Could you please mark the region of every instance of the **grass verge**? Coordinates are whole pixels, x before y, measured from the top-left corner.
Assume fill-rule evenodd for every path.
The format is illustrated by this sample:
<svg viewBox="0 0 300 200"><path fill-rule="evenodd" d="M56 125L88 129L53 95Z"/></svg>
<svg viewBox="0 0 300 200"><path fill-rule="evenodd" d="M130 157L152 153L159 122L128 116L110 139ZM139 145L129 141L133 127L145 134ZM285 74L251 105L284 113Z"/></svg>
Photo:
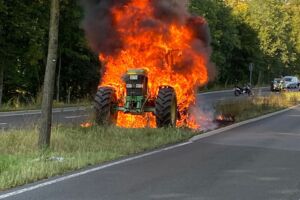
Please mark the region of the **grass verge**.
<svg viewBox="0 0 300 200"><path fill-rule="evenodd" d="M60 126L53 128L51 145L50 149L45 152L38 151L36 143L37 139L37 131L11 130L7 132L0 134L0 190L3 190L61 174L73 170L79 169L91 165L102 163L108 161L118 159L130 155L157 148L169 144L177 143L188 139L194 135L193 132L183 129L125 129L113 127L105 128L101 127L81 128L67 128Z"/></svg>
<svg viewBox="0 0 300 200"><path fill-rule="evenodd" d="M249 98L238 98L234 101L222 101L216 105L216 111L221 114L235 116L235 120L238 122L257 117L266 114L277 111L296 105L300 104L300 92L285 92L287 93L274 94L265 97L257 96Z"/></svg>

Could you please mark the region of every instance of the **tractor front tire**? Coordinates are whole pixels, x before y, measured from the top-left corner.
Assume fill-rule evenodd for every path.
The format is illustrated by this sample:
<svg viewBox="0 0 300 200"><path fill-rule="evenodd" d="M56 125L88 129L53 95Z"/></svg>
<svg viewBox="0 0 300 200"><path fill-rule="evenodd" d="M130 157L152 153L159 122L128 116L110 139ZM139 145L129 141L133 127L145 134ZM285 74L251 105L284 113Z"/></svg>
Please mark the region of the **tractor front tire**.
<svg viewBox="0 0 300 200"><path fill-rule="evenodd" d="M167 127L176 127L177 118L178 116L177 105L177 101L176 94L174 89L170 87L159 88L159 92L155 102L155 104L156 124L158 128Z"/></svg>
<svg viewBox="0 0 300 200"><path fill-rule="evenodd" d="M94 106L95 110L95 120L98 125L109 125L116 124L117 120L118 113L114 109L115 106L117 106L117 99L116 94L114 89L110 87L100 87L98 91L95 96Z"/></svg>

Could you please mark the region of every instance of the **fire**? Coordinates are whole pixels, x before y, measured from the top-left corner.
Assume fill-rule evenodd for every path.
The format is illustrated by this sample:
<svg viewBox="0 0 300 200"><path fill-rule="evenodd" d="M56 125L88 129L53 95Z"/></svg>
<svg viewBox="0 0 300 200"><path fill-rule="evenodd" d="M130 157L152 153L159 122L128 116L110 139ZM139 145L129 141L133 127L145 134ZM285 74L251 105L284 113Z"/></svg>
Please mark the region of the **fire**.
<svg viewBox="0 0 300 200"><path fill-rule="evenodd" d="M188 114L188 109L191 105L195 104L197 87L208 83L207 58L207 53L203 51L205 41L198 37L199 33L194 27L207 27L206 21L202 18L185 15L179 19L173 18L169 20L162 19L155 15L155 10L152 0L132 0L123 5L118 4L110 8L110 13L113 18L113 27L117 33L121 43L119 47L112 53L99 52L99 58L105 67L103 76L99 86L113 86L117 91L117 95L119 99L124 99L125 84L122 77L128 69L143 68L148 70L150 98L155 98L158 92L159 86L166 85L172 86L175 89L181 118L178 122L178 126L187 126L193 128L198 128L199 126L194 119L194 117ZM155 127L155 117L151 114L146 114L143 116L137 116L126 114L120 112L118 116L117 125L123 127L132 127L136 128L145 127Z"/></svg>
<svg viewBox="0 0 300 200"><path fill-rule="evenodd" d="M217 115L215 120L218 122L227 123L231 123L235 122L235 117L231 114L219 114L221 115Z"/></svg>
<svg viewBox="0 0 300 200"><path fill-rule="evenodd" d="M93 126L93 123L89 122L85 122L80 125L82 128L89 128Z"/></svg>

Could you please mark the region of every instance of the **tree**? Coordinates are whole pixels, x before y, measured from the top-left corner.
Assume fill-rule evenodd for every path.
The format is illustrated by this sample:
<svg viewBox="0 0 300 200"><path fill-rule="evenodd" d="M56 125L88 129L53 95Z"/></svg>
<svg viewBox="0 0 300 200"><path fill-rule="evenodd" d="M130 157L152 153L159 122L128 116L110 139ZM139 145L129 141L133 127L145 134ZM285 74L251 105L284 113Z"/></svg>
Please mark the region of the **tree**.
<svg viewBox="0 0 300 200"><path fill-rule="evenodd" d="M0 56L0 108L2 104L3 87L3 83L4 69L4 63L2 59L1 58ZM4 28L4 27L1 22L0 27L0 43L2 44L4 43L3 39L4 31L3 32ZM0 0L0 13L5 13L6 10L4 5L4 1L2 0ZM1 18L0 16L1 21L3 20L4 16L4 14L1 14ZM1 49L0 51L0 55L2 53Z"/></svg>
<svg viewBox="0 0 300 200"><path fill-rule="evenodd" d="M245 19L250 26L258 33L260 44L260 48L264 55L264 59L266 62L268 74L270 74L273 76L278 76L283 75L290 72L290 68L296 58L294 50L294 43L291 39L291 35L292 29L290 12L286 8L286 1L270 0L261 1L259 0L253 0L249 2L249 15Z"/></svg>
<svg viewBox="0 0 300 200"><path fill-rule="evenodd" d="M0 0L0 60L1 70L4 70L3 99L4 102L9 102L17 99L26 102L32 101L41 87L44 71L44 66L46 62L47 37L49 18L49 9L48 1L33 1L12 0L10 1Z"/></svg>
<svg viewBox="0 0 300 200"><path fill-rule="evenodd" d="M298 0L293 0L287 5L287 9L291 10L290 11L292 20L291 19L292 27L292 35L291 39L295 44L296 58L294 65L295 71L299 76L300 74L300 13L300 1Z"/></svg>
<svg viewBox="0 0 300 200"><path fill-rule="evenodd" d="M241 42L238 28L239 20L232 15L232 9L226 5L224 1L218 0L210 1L212 0L192 0L190 6L191 12L197 15L203 16L207 19L211 32L213 53L212 56L212 60L216 63L218 70L218 79L219 83L234 83L237 77L243 78L243 68L235 63L234 62L235 57L234 52L238 52L241 48Z"/></svg>
<svg viewBox="0 0 300 200"><path fill-rule="evenodd" d="M50 144L51 133L52 115L52 107L54 90L55 76L55 72L57 61L58 42L59 22L59 11L60 13L59 4L59 0L51 0L50 20L49 39L48 52L46 69L43 88L43 92L42 109L41 107L42 112L39 130L39 147L42 148L48 147Z"/></svg>
<svg viewBox="0 0 300 200"><path fill-rule="evenodd" d="M61 74L59 82L60 84L59 88L60 98L68 100L69 95L71 100L79 99L88 97L93 96L96 92L99 81L99 60L98 55L93 54L88 46L85 36L84 32L79 26L82 21L83 15L83 11L77 1L71 0L66 0L60 3L61 16L60 25L59 44L61 52Z"/></svg>

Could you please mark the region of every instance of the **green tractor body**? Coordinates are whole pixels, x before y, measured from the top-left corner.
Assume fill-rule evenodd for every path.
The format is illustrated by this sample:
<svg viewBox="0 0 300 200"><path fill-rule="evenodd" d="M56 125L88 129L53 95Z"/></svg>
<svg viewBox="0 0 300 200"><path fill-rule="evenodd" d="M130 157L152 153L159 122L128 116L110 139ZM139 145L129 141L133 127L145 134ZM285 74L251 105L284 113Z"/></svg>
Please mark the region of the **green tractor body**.
<svg viewBox="0 0 300 200"><path fill-rule="evenodd" d="M126 95L124 99L122 105L124 106L119 106L119 102L123 100L116 99L116 93L115 95L116 88L110 87L100 87L95 97L96 122L101 125L102 124L114 124L117 120L117 112L124 112L125 114L138 115L143 115L148 112L153 113L156 117L156 121L157 127L176 126L177 116L178 116L177 105L177 101L175 91L171 86L161 86L159 90L157 98L150 98L148 91L148 72L144 69L130 69L123 77L124 82L126 85Z"/></svg>
<svg viewBox="0 0 300 200"><path fill-rule="evenodd" d="M131 69L133 70L128 70L124 78L124 80L126 84L126 95L124 107L118 107L118 110L128 113L136 115L142 115L146 112L153 112L155 111L154 106L148 106L148 80L147 71L143 69Z"/></svg>

